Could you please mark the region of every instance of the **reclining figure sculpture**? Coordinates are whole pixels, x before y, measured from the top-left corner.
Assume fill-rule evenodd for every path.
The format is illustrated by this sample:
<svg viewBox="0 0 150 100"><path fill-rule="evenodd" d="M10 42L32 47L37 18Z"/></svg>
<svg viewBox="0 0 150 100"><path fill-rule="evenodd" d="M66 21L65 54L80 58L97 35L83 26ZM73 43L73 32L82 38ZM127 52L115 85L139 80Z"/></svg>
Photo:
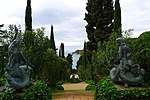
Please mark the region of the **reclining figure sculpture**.
<svg viewBox="0 0 150 100"><path fill-rule="evenodd" d="M125 87L129 87L129 84L133 85L136 84L140 83L142 81L144 73L145 73L144 69L141 69L139 65L138 64L134 64L130 59L131 54L131 50L129 46L124 43L123 43L121 38L117 38L116 41L119 46L119 56L117 60L116 59L112 65L113 67L110 72L110 77L111 79L114 83L121 82L125 83ZM116 64L116 62L119 62L119 64Z"/></svg>
<svg viewBox="0 0 150 100"><path fill-rule="evenodd" d="M12 89L22 89L28 86L29 86L30 82L30 77L31 71L33 74L33 71L31 67L33 67L33 65L28 61L27 61L23 55L19 50L21 43L21 39L17 39L16 37L17 37L18 32L16 32L13 40L11 44L9 45L8 50L8 57L9 57L7 66L6 67L6 72L5 74L6 78L6 82L4 87L2 91L8 91Z"/></svg>

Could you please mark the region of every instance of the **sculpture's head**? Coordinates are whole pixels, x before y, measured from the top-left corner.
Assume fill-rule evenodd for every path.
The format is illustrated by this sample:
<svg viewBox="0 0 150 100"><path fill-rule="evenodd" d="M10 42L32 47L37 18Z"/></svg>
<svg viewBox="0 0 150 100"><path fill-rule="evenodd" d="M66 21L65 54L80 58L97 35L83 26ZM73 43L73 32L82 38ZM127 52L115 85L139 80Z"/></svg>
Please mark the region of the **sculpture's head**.
<svg viewBox="0 0 150 100"><path fill-rule="evenodd" d="M117 44L120 45L121 45L122 41L122 38L117 38L116 41Z"/></svg>

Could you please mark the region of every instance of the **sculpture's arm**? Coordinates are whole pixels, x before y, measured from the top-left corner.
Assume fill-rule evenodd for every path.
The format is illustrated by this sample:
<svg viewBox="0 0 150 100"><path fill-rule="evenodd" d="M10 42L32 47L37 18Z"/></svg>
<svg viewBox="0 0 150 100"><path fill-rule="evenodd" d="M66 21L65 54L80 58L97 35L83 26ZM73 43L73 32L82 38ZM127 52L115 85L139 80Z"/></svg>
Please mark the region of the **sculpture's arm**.
<svg viewBox="0 0 150 100"><path fill-rule="evenodd" d="M114 62L115 64L119 64L121 59L122 59L122 47L120 45L119 49L118 54L119 52L119 56Z"/></svg>
<svg viewBox="0 0 150 100"><path fill-rule="evenodd" d="M15 35L12 40L15 40L17 36L18 33L15 33Z"/></svg>

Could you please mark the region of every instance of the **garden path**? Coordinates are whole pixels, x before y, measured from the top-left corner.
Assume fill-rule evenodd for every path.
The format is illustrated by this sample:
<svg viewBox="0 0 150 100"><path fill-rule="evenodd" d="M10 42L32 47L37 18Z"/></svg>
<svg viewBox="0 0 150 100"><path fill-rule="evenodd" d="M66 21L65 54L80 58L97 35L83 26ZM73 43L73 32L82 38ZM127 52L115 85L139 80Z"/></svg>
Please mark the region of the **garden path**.
<svg viewBox="0 0 150 100"><path fill-rule="evenodd" d="M53 100L94 100L94 97L95 91L85 91L85 89L88 84L84 82L80 82L82 83L66 83L62 85L64 87L64 91L60 91L54 92L52 94Z"/></svg>

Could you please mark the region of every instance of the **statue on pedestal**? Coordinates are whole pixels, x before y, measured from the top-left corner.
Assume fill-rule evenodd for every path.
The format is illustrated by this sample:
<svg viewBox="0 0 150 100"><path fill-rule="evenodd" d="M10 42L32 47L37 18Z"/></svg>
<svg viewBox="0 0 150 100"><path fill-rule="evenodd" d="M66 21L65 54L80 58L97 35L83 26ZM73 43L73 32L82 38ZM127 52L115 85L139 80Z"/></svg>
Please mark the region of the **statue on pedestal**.
<svg viewBox="0 0 150 100"><path fill-rule="evenodd" d="M110 74L111 80L115 83L120 82L120 81L124 83L125 83L125 87L130 87L127 85L131 84L132 85L140 83L142 81L144 73L145 73L144 69L141 69L139 65L138 64L134 64L131 60L130 58L131 54L131 49L127 44L123 43L121 38L117 38L116 41L119 46L119 55L118 59L114 61L113 65L112 65L113 67L110 72ZM116 63L119 62L118 64Z"/></svg>
<svg viewBox="0 0 150 100"><path fill-rule="evenodd" d="M20 51L21 39L17 39L17 36L18 32L16 31L15 35L11 44L9 45L8 50L8 57L9 57L7 66L6 67L6 74L5 72L6 79L6 83L4 87L3 91L8 91L12 89L22 89L28 86L29 86L30 82L30 77L31 71L33 72L32 68L30 68L34 66L28 61L27 60Z"/></svg>

